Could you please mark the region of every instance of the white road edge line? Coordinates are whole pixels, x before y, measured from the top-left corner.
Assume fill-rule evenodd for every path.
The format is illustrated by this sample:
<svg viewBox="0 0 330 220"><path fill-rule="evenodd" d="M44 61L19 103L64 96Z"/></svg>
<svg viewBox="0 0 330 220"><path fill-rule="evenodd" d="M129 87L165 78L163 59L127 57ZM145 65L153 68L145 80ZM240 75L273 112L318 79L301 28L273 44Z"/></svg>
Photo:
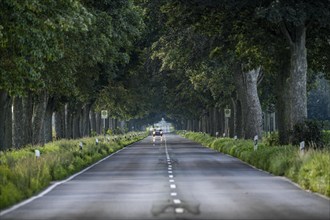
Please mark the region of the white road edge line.
<svg viewBox="0 0 330 220"><path fill-rule="evenodd" d="M55 183L47 188L43 191L37 195L27 199L11 207L0 212L0 216L2 216L15 210L45 195L51 191L56 187L71 180L77 176L85 172L96 165L107 159L125 149L136 143L137 143L143 140L143 139L139 141L138 141L126 146L119 150L96 162L83 170L76 173L66 179Z"/></svg>

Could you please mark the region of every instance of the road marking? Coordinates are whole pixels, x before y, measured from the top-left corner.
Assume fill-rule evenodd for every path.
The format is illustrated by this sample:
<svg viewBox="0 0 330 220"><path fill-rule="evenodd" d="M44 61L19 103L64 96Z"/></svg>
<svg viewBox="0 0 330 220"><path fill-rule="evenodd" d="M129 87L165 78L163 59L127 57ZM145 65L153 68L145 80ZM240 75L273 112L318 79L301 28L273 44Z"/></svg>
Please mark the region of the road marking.
<svg viewBox="0 0 330 220"><path fill-rule="evenodd" d="M177 196L177 193L175 192L171 192L171 194L169 195L173 196Z"/></svg>
<svg viewBox="0 0 330 220"><path fill-rule="evenodd" d="M169 178L173 178L173 175L169 175Z"/></svg>
<svg viewBox="0 0 330 220"><path fill-rule="evenodd" d="M168 165L169 168L172 168L172 165Z"/></svg>
<svg viewBox="0 0 330 220"><path fill-rule="evenodd" d="M176 204L180 204L182 202L178 199L174 199L173 202Z"/></svg>
<svg viewBox="0 0 330 220"><path fill-rule="evenodd" d="M4 210L0 212L0 216L2 216L15 210L37 199L42 197L47 194L51 191L56 187L71 180L77 176L85 172L91 168L107 159L124 150L141 141L143 140L140 140L124 147L123 148L116 151L102 159L98 161L86 168L76 173L64 180L57 182L56 182L52 185L49 186L43 191L37 195L27 199L27 200L17 203L19 204L14 205L10 208Z"/></svg>
<svg viewBox="0 0 330 220"><path fill-rule="evenodd" d="M184 211L184 209L182 208L176 208L175 211L177 213L183 213Z"/></svg>
<svg viewBox="0 0 330 220"><path fill-rule="evenodd" d="M168 167L168 170L172 170L172 168L170 167Z"/></svg>
<svg viewBox="0 0 330 220"><path fill-rule="evenodd" d="M167 172L171 174L173 172L170 170Z"/></svg>
<svg viewBox="0 0 330 220"><path fill-rule="evenodd" d="M171 184L170 187L171 188L173 189L177 187L176 186L175 184Z"/></svg>
<svg viewBox="0 0 330 220"><path fill-rule="evenodd" d="M169 182L174 182L174 180L172 179L170 179Z"/></svg>

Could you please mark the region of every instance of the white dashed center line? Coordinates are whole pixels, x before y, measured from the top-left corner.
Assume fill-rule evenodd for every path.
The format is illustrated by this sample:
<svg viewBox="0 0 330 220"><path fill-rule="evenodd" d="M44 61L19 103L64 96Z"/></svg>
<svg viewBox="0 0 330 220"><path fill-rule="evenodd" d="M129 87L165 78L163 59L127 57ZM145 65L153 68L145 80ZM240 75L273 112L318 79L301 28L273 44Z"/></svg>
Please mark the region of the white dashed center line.
<svg viewBox="0 0 330 220"><path fill-rule="evenodd" d="M174 199L173 202L176 204L180 204L182 202L178 199Z"/></svg>
<svg viewBox="0 0 330 220"><path fill-rule="evenodd" d="M176 208L175 211L177 213L183 213L184 211L184 209L182 208Z"/></svg>
<svg viewBox="0 0 330 220"><path fill-rule="evenodd" d="M171 183L170 186L171 189L176 189L176 185L172 183L174 183L175 182L174 177L174 175L172 175L173 171L172 171L173 169L172 168L170 156L169 156L167 147L166 138L165 141L165 151L168 165L169 181ZM179 214L184 212L184 209L179 207L176 207L175 209L175 213ZM181 204L181 200L179 199L173 199L173 203L176 205L177 205ZM169 194L173 197L176 197L178 195L177 192L173 192L173 191Z"/></svg>

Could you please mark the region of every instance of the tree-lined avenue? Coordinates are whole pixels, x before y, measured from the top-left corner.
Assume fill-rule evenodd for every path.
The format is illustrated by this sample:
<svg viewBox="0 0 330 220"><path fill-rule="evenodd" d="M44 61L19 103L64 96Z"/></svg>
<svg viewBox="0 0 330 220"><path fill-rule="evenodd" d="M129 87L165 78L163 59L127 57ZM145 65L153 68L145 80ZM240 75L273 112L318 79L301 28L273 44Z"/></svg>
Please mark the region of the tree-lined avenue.
<svg viewBox="0 0 330 220"><path fill-rule="evenodd" d="M167 134L162 142L158 137L154 143L150 136L145 139L127 147L72 178L59 184L47 193L34 199L24 205L19 205L15 208L4 210L1 214L1 219L127 219L330 219L330 200L318 195L304 191L284 178L271 175L267 173L256 169L235 158L214 151L176 135Z"/></svg>

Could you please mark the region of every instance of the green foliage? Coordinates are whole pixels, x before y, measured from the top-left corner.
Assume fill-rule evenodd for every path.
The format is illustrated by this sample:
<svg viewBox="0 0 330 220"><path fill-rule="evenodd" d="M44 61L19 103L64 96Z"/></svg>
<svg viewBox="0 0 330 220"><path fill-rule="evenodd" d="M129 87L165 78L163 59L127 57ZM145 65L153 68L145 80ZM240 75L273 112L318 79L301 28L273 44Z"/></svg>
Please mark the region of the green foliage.
<svg viewBox="0 0 330 220"><path fill-rule="evenodd" d="M1 152L0 159L0 210L8 207L39 192L49 185L51 181L61 180L75 173L108 155L124 147L145 137L147 133L130 133L125 136L117 136L118 143L113 141L107 142L100 142L97 146L95 143L95 138L86 138L79 140L61 140L47 144L43 147L38 148L41 153L40 157L36 159L34 152L35 148L31 147L11 151ZM84 142L82 151L79 148L79 142ZM102 140L101 135L98 140Z"/></svg>
<svg viewBox="0 0 330 220"><path fill-rule="evenodd" d="M298 184L305 189L325 195L330 197L330 175L329 171L330 163L330 149L316 150L310 149L304 153L299 151L299 147L290 145L286 146L270 146L263 143L258 145L258 149L254 152L253 142L250 140L235 140L228 138L220 138L208 137L201 133L177 131L177 133L187 138L200 143L213 149L236 157L258 168L265 170L274 174L287 177Z"/></svg>
<svg viewBox="0 0 330 220"><path fill-rule="evenodd" d="M269 132L271 133L266 134L263 136L263 140L262 140L265 145L270 146L278 146L279 144L279 139L278 132Z"/></svg>
<svg viewBox="0 0 330 220"><path fill-rule="evenodd" d="M305 157L303 159L304 162L299 170L298 177L298 183L304 187L302 188L309 189L312 191L317 191L322 194L330 196L330 187L329 183L330 179L329 166L330 168L329 151L320 152L312 150L307 153L309 154L303 156Z"/></svg>
<svg viewBox="0 0 330 220"><path fill-rule="evenodd" d="M328 131L323 131L322 134L322 139L325 147L329 149L330 149L330 130L326 130Z"/></svg>
<svg viewBox="0 0 330 220"><path fill-rule="evenodd" d="M316 121L308 120L304 121L304 122L296 124L293 129L292 134L293 138L292 143L295 145L299 145L300 141L305 141L306 145L306 147L313 147L311 148L320 147L318 148L323 147L322 138L321 128L319 123Z"/></svg>

